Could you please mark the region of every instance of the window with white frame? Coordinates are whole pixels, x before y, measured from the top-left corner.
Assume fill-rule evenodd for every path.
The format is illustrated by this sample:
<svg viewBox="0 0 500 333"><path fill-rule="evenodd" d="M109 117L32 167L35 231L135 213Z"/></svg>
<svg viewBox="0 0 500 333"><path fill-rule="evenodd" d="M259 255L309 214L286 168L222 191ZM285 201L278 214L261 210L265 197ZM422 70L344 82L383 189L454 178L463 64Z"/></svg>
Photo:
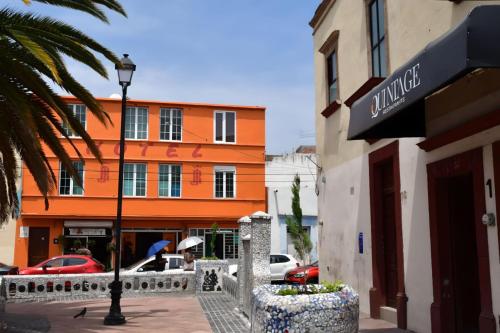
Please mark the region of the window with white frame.
<svg viewBox="0 0 500 333"><path fill-rule="evenodd" d="M182 139L182 109L174 108L160 108L160 140L181 141Z"/></svg>
<svg viewBox="0 0 500 333"><path fill-rule="evenodd" d="M86 106L82 104L68 104L68 108L82 125L85 129L86 127ZM67 136L72 137L80 137L79 135L74 132L67 122L68 121L63 121L61 125Z"/></svg>
<svg viewBox="0 0 500 333"><path fill-rule="evenodd" d="M126 113L125 128L125 139L148 139L148 108L144 107L127 107Z"/></svg>
<svg viewBox="0 0 500 333"><path fill-rule="evenodd" d="M147 168L146 164L138 163L124 163L123 186L123 192L125 196L146 196L146 178Z"/></svg>
<svg viewBox="0 0 500 333"><path fill-rule="evenodd" d="M182 169L180 165L159 164L159 197L181 197L181 171Z"/></svg>
<svg viewBox="0 0 500 333"><path fill-rule="evenodd" d="M214 120L214 126L215 136L214 138L215 142L224 143L236 143L236 113L232 111L216 111L214 114L215 119Z"/></svg>
<svg viewBox="0 0 500 333"><path fill-rule="evenodd" d="M215 198L235 198L235 188L236 182L235 167L231 166L216 166L214 169L214 190Z"/></svg>
<svg viewBox="0 0 500 333"><path fill-rule="evenodd" d="M59 193L61 195L83 195L83 187L78 185L75 180L71 177L69 172L63 167L62 163L60 163L60 170ZM73 165L77 172L81 180L83 186L84 176L84 166L82 161L73 161Z"/></svg>

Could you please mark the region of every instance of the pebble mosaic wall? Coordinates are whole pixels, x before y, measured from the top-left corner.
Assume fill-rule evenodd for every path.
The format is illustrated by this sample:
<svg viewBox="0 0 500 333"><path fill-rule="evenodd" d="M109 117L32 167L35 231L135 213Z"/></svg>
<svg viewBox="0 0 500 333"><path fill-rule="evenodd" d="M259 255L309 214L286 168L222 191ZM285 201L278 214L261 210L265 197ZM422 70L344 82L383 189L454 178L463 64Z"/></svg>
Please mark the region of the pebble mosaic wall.
<svg viewBox="0 0 500 333"><path fill-rule="evenodd" d="M251 322L252 326L251 333L306 333L310 332L321 333L357 333L359 316L359 296L352 288L345 286L340 292L320 294L282 296L275 294L281 289L291 287L284 285L264 285L253 290L252 297L252 313Z"/></svg>

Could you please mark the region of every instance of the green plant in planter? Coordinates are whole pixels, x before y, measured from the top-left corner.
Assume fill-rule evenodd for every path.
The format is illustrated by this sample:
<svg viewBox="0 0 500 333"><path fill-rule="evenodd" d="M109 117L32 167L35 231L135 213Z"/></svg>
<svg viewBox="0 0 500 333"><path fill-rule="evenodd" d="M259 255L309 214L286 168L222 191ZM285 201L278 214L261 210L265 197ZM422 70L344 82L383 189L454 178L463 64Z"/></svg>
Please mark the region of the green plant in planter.
<svg viewBox="0 0 500 333"><path fill-rule="evenodd" d="M217 223L213 223L211 227L211 232L212 230L210 244L211 256L209 257L205 257L209 260L216 260L218 259L216 255L215 256L215 251L217 234L219 227ZM209 259L211 258L216 258L214 259Z"/></svg>
<svg viewBox="0 0 500 333"><path fill-rule="evenodd" d="M301 285L291 286L290 288L282 289L276 292L276 295L284 296L297 295L307 295L322 294L338 292L344 288L345 284L341 280L337 280L332 283L325 281L319 286L313 285Z"/></svg>
<svg viewBox="0 0 500 333"><path fill-rule="evenodd" d="M291 288L289 289L282 289L277 292L277 295L284 296L297 295L299 294L299 290L295 288Z"/></svg>
<svg viewBox="0 0 500 333"><path fill-rule="evenodd" d="M216 256L204 256L206 257L202 257L201 260L218 260L220 259Z"/></svg>
<svg viewBox="0 0 500 333"><path fill-rule="evenodd" d="M321 292L322 293L331 293L341 291L344 287L345 286L344 282L340 280L336 280L336 281L332 283L325 281L322 282L323 289L322 287Z"/></svg>

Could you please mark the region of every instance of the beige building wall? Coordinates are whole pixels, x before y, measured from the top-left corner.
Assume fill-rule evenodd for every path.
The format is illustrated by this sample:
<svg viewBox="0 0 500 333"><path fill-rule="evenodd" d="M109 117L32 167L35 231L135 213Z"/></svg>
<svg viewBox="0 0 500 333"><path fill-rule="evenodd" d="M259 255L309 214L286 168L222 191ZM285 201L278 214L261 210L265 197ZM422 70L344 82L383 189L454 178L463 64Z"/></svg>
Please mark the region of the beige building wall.
<svg viewBox="0 0 500 333"><path fill-rule="evenodd" d="M367 12L365 0L337 0L326 2L334 3L313 29L314 50L317 145L318 161L322 169L318 175L320 192L318 202L320 280L343 279L360 292L360 311L370 313L369 291L372 286L371 228L368 154L390 143L393 139L380 140L371 145L362 140L347 141L350 109L343 103L371 77ZM427 153L416 146L423 138L399 139L402 223L405 278L405 285L407 297L408 329L418 332L431 332L430 307L433 301L432 276L426 164L478 147L483 147L485 178L492 178L491 143L500 140L500 127L496 127ZM461 21L473 7L483 4L500 4L500 1L463 1L459 4L440 0L386 0L386 37L388 41L388 70L389 74L405 63L432 41L441 36ZM319 51L336 31L338 31L337 50L339 95L341 108L326 119L321 113L327 106L326 55ZM498 247L497 226L488 228L488 233L493 309L497 322L500 314L500 269ZM364 254L358 253L358 236L361 231L364 236ZM487 198L487 211L495 213L495 200ZM434 109L438 110L444 105L436 103ZM465 105L472 111L477 105Z"/></svg>
<svg viewBox="0 0 500 333"><path fill-rule="evenodd" d="M14 251L16 235L16 219L9 218L0 225L0 262L8 265L12 265L14 260ZM18 182L17 180L16 186L21 189L22 178L22 174L20 166L22 162L18 161L19 165Z"/></svg>

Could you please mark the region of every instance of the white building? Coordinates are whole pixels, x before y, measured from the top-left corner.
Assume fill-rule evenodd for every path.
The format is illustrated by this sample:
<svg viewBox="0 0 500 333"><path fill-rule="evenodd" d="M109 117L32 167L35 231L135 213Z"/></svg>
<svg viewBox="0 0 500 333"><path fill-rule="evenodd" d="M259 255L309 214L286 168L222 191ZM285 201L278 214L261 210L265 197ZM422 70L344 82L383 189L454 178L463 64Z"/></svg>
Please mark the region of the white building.
<svg viewBox="0 0 500 333"><path fill-rule="evenodd" d="M499 333L500 289L499 226L493 221L500 208L500 1L374 0L322 0L310 24L313 29L316 102L316 123L318 163L321 167L318 201L320 280L342 279L358 290L360 295L360 310L374 317L396 322L399 327L418 332L448 333L463 332Z"/></svg>
<svg viewBox="0 0 500 333"><path fill-rule="evenodd" d="M270 155L266 156L266 181L268 213L273 216L271 230L271 249L272 253L287 253L297 257L288 232L285 218L292 215L292 195L291 188L295 175L298 174L301 180L300 197L300 201L303 214L303 225L309 232L313 245L313 249L311 253L311 262L317 260L317 196L315 192L316 178L316 157L314 147L308 146L300 146L295 153L280 155Z"/></svg>

